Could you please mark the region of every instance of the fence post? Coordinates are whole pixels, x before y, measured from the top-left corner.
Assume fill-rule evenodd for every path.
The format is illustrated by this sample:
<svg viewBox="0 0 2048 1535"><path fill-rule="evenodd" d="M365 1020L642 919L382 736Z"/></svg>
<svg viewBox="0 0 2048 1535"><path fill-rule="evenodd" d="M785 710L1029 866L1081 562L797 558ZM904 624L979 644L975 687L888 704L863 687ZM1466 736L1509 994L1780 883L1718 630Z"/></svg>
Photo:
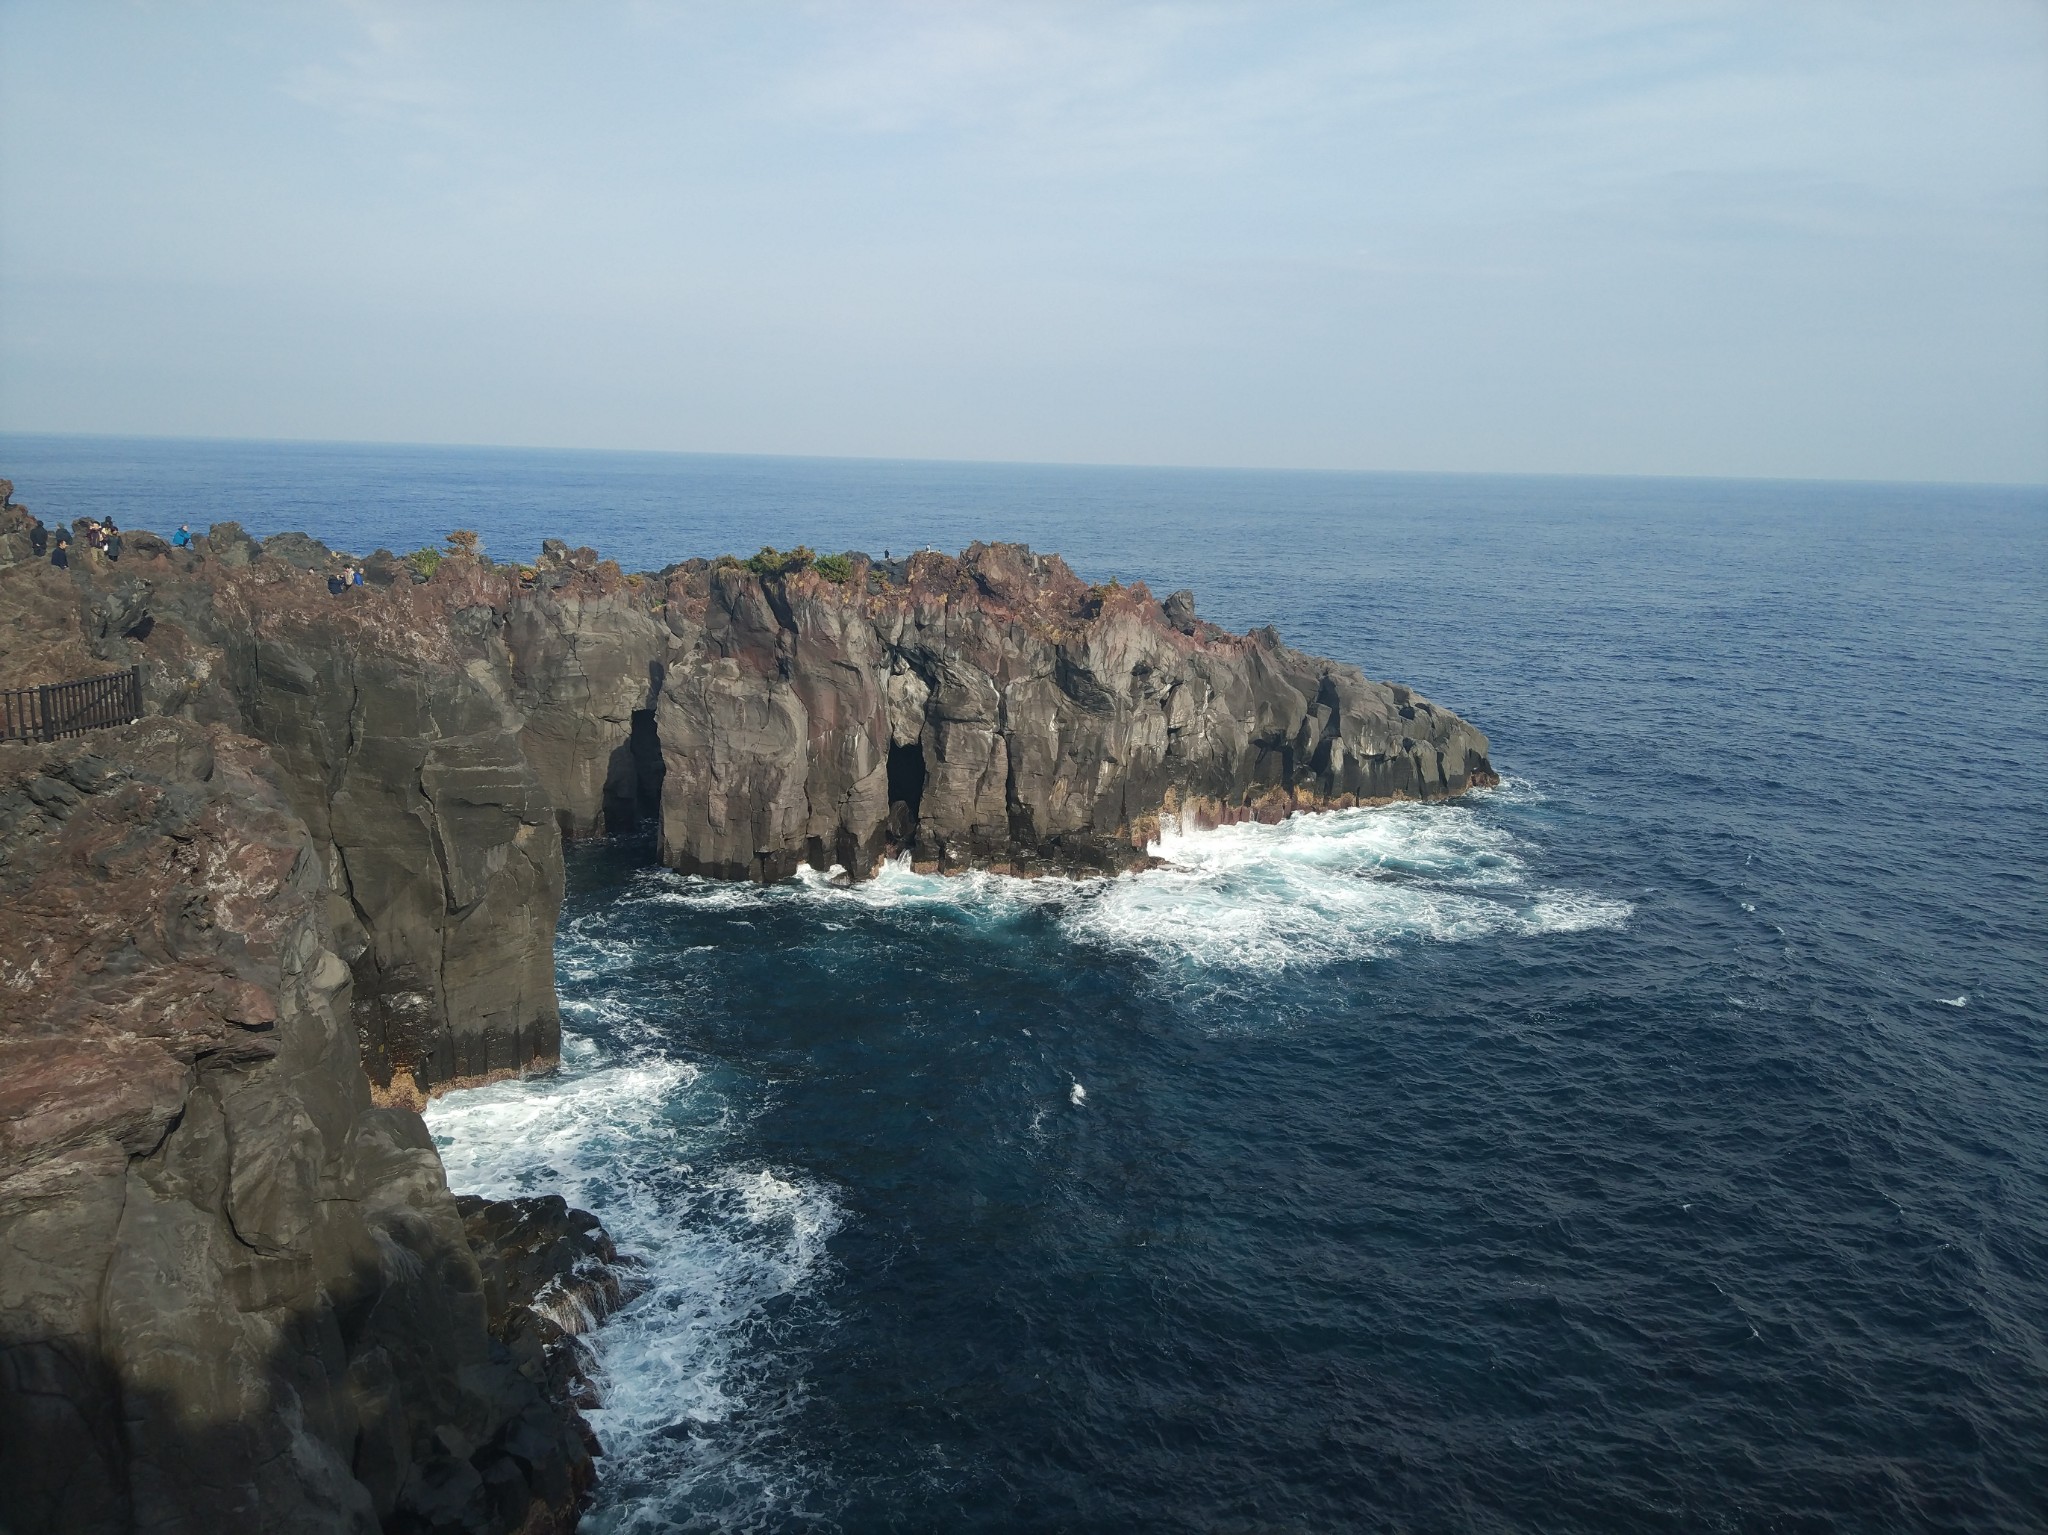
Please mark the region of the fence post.
<svg viewBox="0 0 2048 1535"><path fill-rule="evenodd" d="M47 742L55 740L53 715L51 705L52 685L45 684L38 687L38 701L41 718L40 722L42 739Z"/></svg>
<svg viewBox="0 0 2048 1535"><path fill-rule="evenodd" d="M138 722L142 714L142 666L138 663L130 667L130 723Z"/></svg>

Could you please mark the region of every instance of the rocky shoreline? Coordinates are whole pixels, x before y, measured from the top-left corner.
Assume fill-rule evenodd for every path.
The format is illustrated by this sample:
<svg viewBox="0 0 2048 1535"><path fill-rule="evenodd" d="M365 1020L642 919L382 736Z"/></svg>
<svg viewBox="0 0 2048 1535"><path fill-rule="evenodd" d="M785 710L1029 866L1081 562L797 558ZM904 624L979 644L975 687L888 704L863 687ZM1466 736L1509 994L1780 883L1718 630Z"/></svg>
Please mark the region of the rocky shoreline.
<svg viewBox="0 0 2048 1535"><path fill-rule="evenodd" d="M633 1277L593 1218L548 1199L491 1204L453 1197L417 1111L428 1095L555 1064L561 1039L552 964L566 838L651 831L664 864L710 878L776 880L807 864L858 880L899 855L926 869L1099 874L1142 866L1162 815L1205 826L1390 800L1448 797L1495 781L1483 734L1408 690L1288 648L1271 629L1235 636L1197 618L1190 594L1084 583L1057 558L1002 544L894 561L767 551L629 575L589 550L548 543L532 566L497 565L474 554L344 556L299 533L259 541L221 523L186 547L128 530L117 562L81 547L64 569L33 551L35 521L0 480L0 690L141 666L146 719L68 741L0 746L0 985L0 1137L0 1528L569 1531L591 1481L594 1446L577 1412L595 1390L581 1335L624 1297ZM331 594L329 574L360 565L368 584Z"/></svg>

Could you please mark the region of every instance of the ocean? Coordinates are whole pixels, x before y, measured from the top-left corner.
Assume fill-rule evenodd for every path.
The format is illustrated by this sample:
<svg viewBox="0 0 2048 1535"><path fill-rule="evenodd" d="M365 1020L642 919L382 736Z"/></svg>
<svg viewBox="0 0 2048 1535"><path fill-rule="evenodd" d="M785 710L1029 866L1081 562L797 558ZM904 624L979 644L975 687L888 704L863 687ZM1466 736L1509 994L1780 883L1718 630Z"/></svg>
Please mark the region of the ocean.
<svg viewBox="0 0 2048 1535"><path fill-rule="evenodd" d="M1006 538L1062 552L1084 577L1194 588L1202 613L1411 684L1488 731L1503 785L1452 805L1400 806L1164 838L1166 868L1084 884L886 872L851 890L809 877L758 889L674 877L626 842L573 849L558 962L566 1048L559 1073L441 1099L428 1116L458 1190L564 1192L646 1260L649 1288L601 1333L603 1477L590 1531L2041 1530L2048 1522L2048 491L2036 488L1190 471L32 437L0 435L0 471L46 520L93 514L159 530L233 517L260 535L297 527L350 550L411 549L467 525L502 559L557 535L641 568L767 544L902 551Z"/></svg>

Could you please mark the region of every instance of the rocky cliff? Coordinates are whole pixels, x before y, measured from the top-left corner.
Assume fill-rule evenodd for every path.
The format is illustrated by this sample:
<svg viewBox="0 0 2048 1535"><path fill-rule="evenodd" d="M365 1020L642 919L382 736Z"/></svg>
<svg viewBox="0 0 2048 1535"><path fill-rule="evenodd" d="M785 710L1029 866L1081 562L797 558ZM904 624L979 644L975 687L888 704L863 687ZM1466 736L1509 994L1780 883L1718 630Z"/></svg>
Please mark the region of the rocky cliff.
<svg viewBox="0 0 2048 1535"><path fill-rule="evenodd" d="M116 561L74 543L64 567L0 481L0 689L140 665L151 719L70 741L0 750L0 1530L569 1530L591 1463L574 1407L591 1389L577 1334L619 1299L622 1269L594 1222L552 1200L456 1205L416 1111L426 1094L556 1062L560 1030L551 969L565 838L652 827L660 858L691 874L770 881L807 863L861 877L895 854L938 870L1113 871L1139 865L1163 815L1210 823L1457 792L1494 781L1482 734L1407 690L1286 647L1271 630L1233 636L1197 618L1190 595L1083 583L1058 559L1006 544L891 563L764 553L629 576L591 551L548 544L532 567L371 556L365 588L329 590L345 558L299 533L259 542L221 523L189 550L131 530Z"/></svg>
<svg viewBox="0 0 2048 1535"><path fill-rule="evenodd" d="M517 688L503 613L505 580L458 563L432 588L386 566L382 585L337 601L326 592L327 551L310 539L271 540L282 552L257 547L228 524L197 552L131 532L118 563L78 550L66 570L27 556L29 539L19 516L0 532L0 618L20 659L0 667L0 687L26 682L25 665L85 667L142 663L151 710L229 726L268 745L286 797L313 837L337 950L351 967L353 1020L374 1086L385 1101L420 1103L424 1093L554 1062L560 1047L551 948L562 883L560 811L573 771L559 766L568 753L528 750L528 726L551 716ZM573 666L567 658L550 678L565 693ZM561 775L551 788L535 763ZM595 799L578 824L595 822Z"/></svg>
<svg viewBox="0 0 2048 1535"><path fill-rule="evenodd" d="M982 866L1017 872L1117 869L1139 863L1163 813L1208 824L1401 798L1445 797L1493 780L1484 735L1404 688L1369 681L1355 668L1288 649L1270 629L1236 637L1196 618L1188 592L1158 603L1143 586L1086 586L1058 559L1015 545L976 545L957 559L928 553L886 568L855 556L839 580L811 563L764 575L736 562L695 562L668 572L661 613L672 638L655 722L667 771L661 799L661 858L680 870L726 878L777 879L804 862L865 875L882 856L902 852L936 869Z"/></svg>
<svg viewBox="0 0 2048 1535"><path fill-rule="evenodd" d="M1085 585L1058 558L1003 544L895 562L772 557L691 561L645 577L553 542L526 568L451 556L426 575L384 553L368 560L369 586L330 596L325 576L350 560L296 533L257 543L232 524L216 525L192 552L134 533L119 563L83 555L65 571L28 557L24 514L0 522L0 613L21 637L13 665L143 664L154 709L232 726L266 741L319 853L337 943L352 972L355 1018L373 1085L391 1102L552 1062L560 1039L550 960L564 838L655 825L663 862L711 878L776 880L805 863L861 876L898 853L936 870L983 866L1021 873L1119 870L1139 864L1163 814L1204 825L1403 798L1449 796L1494 781L1483 734L1407 689L1286 647L1271 629L1235 636L1199 619L1185 591L1157 602L1143 586Z"/></svg>
<svg viewBox="0 0 2048 1535"><path fill-rule="evenodd" d="M352 973L338 951L319 854L258 743L219 727L156 719L62 743L0 746L0 1206L0 1526L15 1531L569 1531L592 1471L563 1371L503 1327L507 1303L485 1282L538 1244L529 1231L504 1255L488 1232L468 1232L418 1115L373 1104L351 1021Z"/></svg>

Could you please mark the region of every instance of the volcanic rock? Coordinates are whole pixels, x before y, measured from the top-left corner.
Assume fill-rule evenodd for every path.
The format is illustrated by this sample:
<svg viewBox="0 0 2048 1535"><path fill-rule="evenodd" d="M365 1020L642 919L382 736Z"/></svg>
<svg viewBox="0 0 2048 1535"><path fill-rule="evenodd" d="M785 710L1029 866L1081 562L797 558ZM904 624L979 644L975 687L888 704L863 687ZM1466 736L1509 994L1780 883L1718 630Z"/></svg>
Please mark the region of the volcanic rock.
<svg viewBox="0 0 2048 1535"><path fill-rule="evenodd" d="M352 979L331 923L321 859L258 743L219 727L162 717L56 744L0 746L0 1147L0 1527L21 1531L570 1531L593 1471L583 1430L562 1389L491 1331L485 1279L425 1128L413 1111L373 1105L350 1019ZM585 1246L601 1258L610 1248L582 1217Z"/></svg>
<svg viewBox="0 0 2048 1535"><path fill-rule="evenodd" d="M84 554L68 572L19 556L0 561L0 613L18 634L7 669L55 674L142 663L151 709L230 725L271 745L286 794L313 834L372 1083L393 1102L554 1062L560 1037L550 951L561 890L561 838L656 829L659 857L684 873L772 881L805 864L866 876L884 856L907 855L924 868L1087 872L1140 867L1164 816L1203 826L1405 798L1446 797L1494 781L1484 735L1411 691L1287 647L1271 628L1234 636L1200 619L1186 591L1156 603L1143 585L1087 586L1056 557L1001 543L875 565L864 557L693 560L646 579L552 539L526 570L453 554L426 579L386 553L369 561L371 585L331 597L314 569L325 548L299 534L258 542L220 522L196 552L137 545L118 567ZM0 511L0 555L26 550L26 513Z"/></svg>
<svg viewBox="0 0 2048 1535"><path fill-rule="evenodd" d="M1406 689L1371 681L1354 667L1290 650L1270 628L1240 638L1199 621L1185 591L1157 604L1143 585L1086 587L1060 560L1016 545L974 545L958 559L924 552L887 577L860 559L846 583L807 568L764 577L735 562L679 567L669 575L663 613L673 636L656 723L667 770L662 796L661 857L679 870L727 878L779 879L804 862L866 874L883 855L902 851L940 868L1111 869L1139 865L1163 815L1208 825L1406 798L1444 797L1494 781L1483 734Z"/></svg>

